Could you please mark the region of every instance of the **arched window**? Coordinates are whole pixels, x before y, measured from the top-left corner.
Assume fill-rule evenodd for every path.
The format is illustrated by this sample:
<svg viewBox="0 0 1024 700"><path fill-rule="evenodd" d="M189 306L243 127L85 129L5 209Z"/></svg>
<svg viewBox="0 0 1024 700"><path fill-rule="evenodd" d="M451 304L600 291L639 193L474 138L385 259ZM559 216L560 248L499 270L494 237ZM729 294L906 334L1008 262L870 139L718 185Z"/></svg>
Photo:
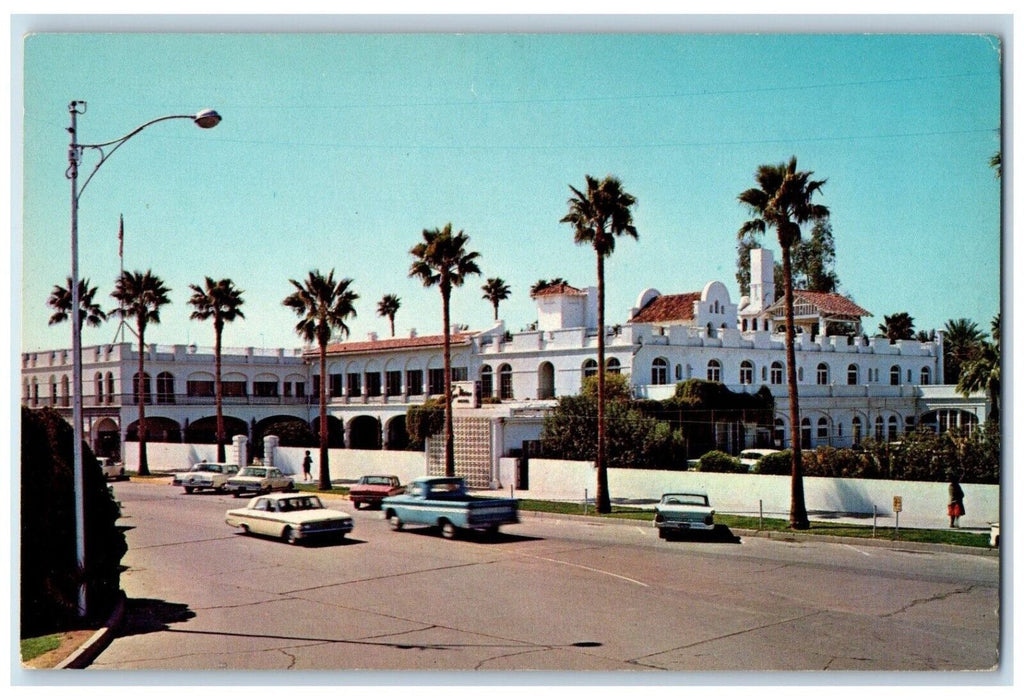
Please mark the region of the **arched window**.
<svg viewBox="0 0 1024 700"><path fill-rule="evenodd" d="M493 390L494 386L493 377L494 376L492 367L489 365L483 365L480 370L481 392L481 396L484 398L489 398L493 396Z"/></svg>
<svg viewBox="0 0 1024 700"><path fill-rule="evenodd" d="M811 442L812 432L810 419L805 417L801 421L801 449L811 449Z"/></svg>
<svg viewBox="0 0 1024 700"><path fill-rule="evenodd" d="M115 387L114 382L114 377L112 372L108 372L106 375L106 380L107 388L106 392L107 398L107 404L112 403L114 400Z"/></svg>
<svg viewBox="0 0 1024 700"><path fill-rule="evenodd" d="M96 396L96 404L102 404L103 400L104 386L102 373L97 372L94 376L94 392Z"/></svg>
<svg viewBox="0 0 1024 700"><path fill-rule="evenodd" d="M888 431L887 440L891 442L896 440L898 436L898 420L896 416L890 416L888 423Z"/></svg>
<svg viewBox="0 0 1024 700"><path fill-rule="evenodd" d="M63 406L68 406L70 402L70 384L69 379L66 375L61 378L61 402Z"/></svg>
<svg viewBox="0 0 1024 700"><path fill-rule="evenodd" d="M929 367L922 367L920 374L920 381L921 385L929 385L931 382L931 372Z"/></svg>
<svg viewBox="0 0 1024 700"><path fill-rule="evenodd" d="M594 358L590 358L585 360L582 367L583 378L585 378L597 375L597 362Z"/></svg>
<svg viewBox="0 0 1024 700"><path fill-rule="evenodd" d="M875 439L882 442L883 438L884 422L881 416L877 416L875 420Z"/></svg>
<svg viewBox="0 0 1024 700"><path fill-rule="evenodd" d="M620 374L621 370L621 364L617 358L613 357L606 360L606 372L609 374ZM596 360L594 365L596 369Z"/></svg>
<svg viewBox="0 0 1024 700"><path fill-rule="evenodd" d="M829 368L826 363L818 363L816 370L816 383L819 385L826 385L830 383Z"/></svg>
<svg viewBox="0 0 1024 700"><path fill-rule="evenodd" d="M740 365L740 372L739 374L740 384L753 384L754 368L753 363L748 360L743 360Z"/></svg>
<svg viewBox="0 0 1024 700"><path fill-rule="evenodd" d="M776 361L771 363L770 376L770 383L773 385L779 385L783 384L783 366L781 362Z"/></svg>
<svg viewBox="0 0 1024 700"><path fill-rule="evenodd" d="M151 403L151 393L150 378L148 374L144 374L141 381L142 387L142 394L146 403ZM140 384L138 372L133 377L132 383L133 395L133 403L138 403L139 399L139 388Z"/></svg>
<svg viewBox="0 0 1024 700"><path fill-rule="evenodd" d="M847 385L854 385L859 384L859 367L855 364L849 364L847 371Z"/></svg>
<svg viewBox="0 0 1024 700"><path fill-rule="evenodd" d="M660 357L654 359L651 371L651 383L655 385L663 385L668 383L668 364L667 359Z"/></svg>
<svg viewBox="0 0 1024 700"><path fill-rule="evenodd" d="M829 426L827 418L821 416L817 423L817 439L818 445L825 445L830 444Z"/></svg>
<svg viewBox="0 0 1024 700"><path fill-rule="evenodd" d="M32 382L32 391L31 400L33 406L37 406L39 402L39 388L37 379L33 377Z"/></svg>
<svg viewBox="0 0 1024 700"><path fill-rule="evenodd" d="M157 375L156 385L157 391L157 403L164 404L171 404L175 402L174 389L174 382L173 375L168 372L162 372Z"/></svg>
<svg viewBox="0 0 1024 700"><path fill-rule="evenodd" d="M707 369L707 381L721 382L721 364L717 359L713 359L708 362Z"/></svg>
<svg viewBox="0 0 1024 700"><path fill-rule="evenodd" d="M859 445L862 439L863 432L862 423L860 417L855 416L852 420L852 424L853 434L852 439L854 445Z"/></svg>
<svg viewBox="0 0 1024 700"><path fill-rule="evenodd" d="M512 372L511 365L504 364L499 367L499 397L504 400L513 398Z"/></svg>
<svg viewBox="0 0 1024 700"><path fill-rule="evenodd" d="M538 367L538 391L537 398L542 400L547 399L553 399L555 396L555 372L553 364L548 361L544 361Z"/></svg>
<svg viewBox="0 0 1024 700"><path fill-rule="evenodd" d="M901 373L899 365L893 365L890 370L890 385L896 386L900 384L900 375Z"/></svg>
<svg viewBox="0 0 1024 700"><path fill-rule="evenodd" d="M798 367L797 370L797 378L798 382L803 382L804 378L803 367Z"/></svg>

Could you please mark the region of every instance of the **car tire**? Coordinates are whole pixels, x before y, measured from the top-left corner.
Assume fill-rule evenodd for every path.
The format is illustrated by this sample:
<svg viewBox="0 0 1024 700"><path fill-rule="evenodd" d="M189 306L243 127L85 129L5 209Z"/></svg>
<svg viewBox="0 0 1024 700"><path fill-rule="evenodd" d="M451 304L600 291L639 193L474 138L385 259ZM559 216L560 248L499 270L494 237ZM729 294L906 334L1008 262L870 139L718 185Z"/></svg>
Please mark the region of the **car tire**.
<svg viewBox="0 0 1024 700"><path fill-rule="evenodd" d="M296 490L294 482L289 482L285 489L283 490L286 492L296 492Z"/></svg>
<svg viewBox="0 0 1024 700"><path fill-rule="evenodd" d="M291 527L286 527L282 533L282 539L287 543L293 545L297 545L299 541Z"/></svg>
<svg viewBox="0 0 1024 700"><path fill-rule="evenodd" d="M241 497L242 493L241 491L236 491L233 493L233 497L236 498L236 499Z"/></svg>
<svg viewBox="0 0 1024 700"><path fill-rule="evenodd" d="M446 539L453 540L458 537L458 528L449 521L445 520L440 523L442 535Z"/></svg>
<svg viewBox="0 0 1024 700"><path fill-rule="evenodd" d="M195 491L194 487L189 486L185 486L183 491L187 494L191 494Z"/></svg>
<svg viewBox="0 0 1024 700"><path fill-rule="evenodd" d="M387 518L389 525L392 530L397 532L402 530L404 525L400 518L394 513L389 513Z"/></svg>
<svg viewBox="0 0 1024 700"><path fill-rule="evenodd" d="M243 535L250 535L251 533L249 528L247 524L243 524L239 526Z"/></svg>

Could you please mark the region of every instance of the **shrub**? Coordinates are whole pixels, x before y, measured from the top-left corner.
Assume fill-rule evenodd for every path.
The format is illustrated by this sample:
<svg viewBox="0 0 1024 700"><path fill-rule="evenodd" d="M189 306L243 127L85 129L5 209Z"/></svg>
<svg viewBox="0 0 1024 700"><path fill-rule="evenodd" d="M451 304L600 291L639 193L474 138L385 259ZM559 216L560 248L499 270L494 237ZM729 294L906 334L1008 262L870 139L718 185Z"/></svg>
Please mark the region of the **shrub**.
<svg viewBox="0 0 1024 700"><path fill-rule="evenodd" d="M758 464L758 473L776 475L789 475L792 471L792 451L787 449L776 453L769 454L762 458Z"/></svg>
<svg viewBox="0 0 1024 700"><path fill-rule="evenodd" d="M406 427L409 437L409 449L423 449L426 439L431 436L440 433L444 427L444 402L438 399L429 399L421 405L412 406L408 409L406 417Z"/></svg>
<svg viewBox="0 0 1024 700"><path fill-rule="evenodd" d="M66 420L52 409L30 410L23 407L21 415L21 590L21 637L30 637L70 628L78 623L77 604L79 584L84 581L87 593L87 608L92 615L108 615L119 594L120 561L127 550L124 534L116 525L120 510L91 450L83 445L83 495L85 515L86 570L79 571L76 550L74 477L73 470L73 430Z"/></svg>
<svg viewBox="0 0 1024 700"><path fill-rule="evenodd" d="M711 451L702 456L698 462L698 471L707 472L738 473L747 473L747 468L737 458L720 451Z"/></svg>

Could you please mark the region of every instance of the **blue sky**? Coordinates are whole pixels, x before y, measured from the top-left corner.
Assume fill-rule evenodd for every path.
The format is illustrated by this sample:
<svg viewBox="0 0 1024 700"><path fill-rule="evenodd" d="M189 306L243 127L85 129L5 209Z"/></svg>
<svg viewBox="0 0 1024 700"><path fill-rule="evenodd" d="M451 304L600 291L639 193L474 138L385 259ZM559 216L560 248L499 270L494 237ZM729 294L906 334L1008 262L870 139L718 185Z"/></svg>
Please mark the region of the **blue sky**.
<svg viewBox="0 0 1024 700"><path fill-rule="evenodd" d="M737 301L735 234L747 216L736 195L753 185L756 166L797 157L800 167L828 180L819 200L831 209L841 289L874 315L865 322L873 333L885 315L906 310L919 330L940 327L950 318L970 317L986 330L1000 303L1000 185L987 161L1000 148L1001 56L998 38L982 34L205 34L106 34L31 35L24 44L23 217L14 221L12 240L23 269L13 293L22 295L22 350L69 347L70 326L48 327L47 293L70 273L67 105L85 99L89 110L78 119L82 143L109 141L156 117L214 107L224 116L218 128L205 132L183 120L157 124L131 140L104 165L80 200L80 269L107 304L118 270L118 215L125 218L125 268L154 271L173 290L160 324L147 330L148 342L213 344L212 324L189 321L188 284L230 276L245 293L245 319L227 327L226 346L299 347L294 316L280 302L313 268L352 278L359 300L350 338L390 333L375 307L385 293L401 297L396 332L440 333L440 294L409 278L410 250L425 229L451 225L465 231L484 271L453 296L453 320L477 329L490 325L492 310L479 289L488 277L501 276L513 289L500 314L514 332L537 318L528 288L540 278L562 277L580 288L596 283L594 253L573 244L571 228L562 223L570 184L582 188L585 175L615 174L638 200L633 214L639 240L622 239L607 266L609 323L622 322L641 291L651 286L666 294L699 290L710 280L722 280ZM82 333L86 345L112 341L116 323Z"/></svg>

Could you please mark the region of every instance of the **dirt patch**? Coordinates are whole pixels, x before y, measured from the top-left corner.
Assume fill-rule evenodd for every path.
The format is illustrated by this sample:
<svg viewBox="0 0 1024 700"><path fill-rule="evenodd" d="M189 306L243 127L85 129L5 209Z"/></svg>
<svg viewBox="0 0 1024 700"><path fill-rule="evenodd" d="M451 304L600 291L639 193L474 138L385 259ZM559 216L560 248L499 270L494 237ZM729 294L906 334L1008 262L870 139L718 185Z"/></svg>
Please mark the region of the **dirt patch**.
<svg viewBox="0 0 1024 700"><path fill-rule="evenodd" d="M97 630L74 630L61 633L60 645L55 649L34 658L22 664L24 668L33 669L49 669L55 667L70 656L94 634Z"/></svg>

